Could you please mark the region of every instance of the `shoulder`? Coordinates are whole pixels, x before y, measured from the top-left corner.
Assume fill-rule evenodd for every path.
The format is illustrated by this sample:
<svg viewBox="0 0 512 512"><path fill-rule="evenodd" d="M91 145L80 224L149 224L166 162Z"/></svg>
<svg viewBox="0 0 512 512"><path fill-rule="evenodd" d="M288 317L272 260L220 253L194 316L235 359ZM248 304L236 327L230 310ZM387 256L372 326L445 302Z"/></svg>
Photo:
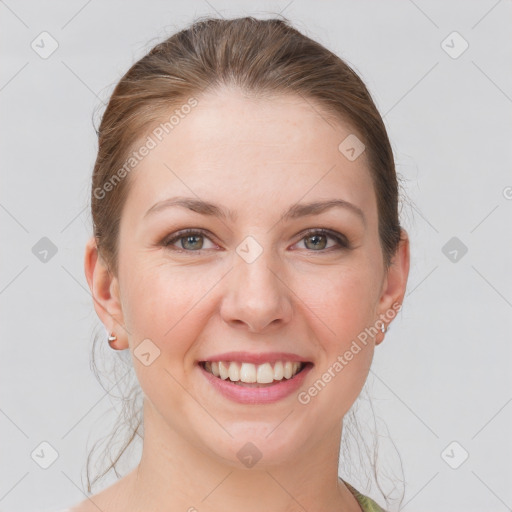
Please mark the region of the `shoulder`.
<svg viewBox="0 0 512 512"><path fill-rule="evenodd" d="M103 489L96 494L87 497L80 502L70 507L54 511L55 512L104 512L108 510L112 512L124 511L128 508L131 502L131 494L130 490L133 486L133 482L136 477L137 467L134 470L111 485Z"/></svg>
<svg viewBox="0 0 512 512"><path fill-rule="evenodd" d="M70 507L66 508L59 509L51 512L98 512L98 510L106 510L103 508L98 509L97 502L93 502L91 499L86 499Z"/></svg>
<svg viewBox="0 0 512 512"><path fill-rule="evenodd" d="M346 486L354 496L360 505L363 512L387 512L378 505L375 501L361 493L351 485L344 480L343 481Z"/></svg>

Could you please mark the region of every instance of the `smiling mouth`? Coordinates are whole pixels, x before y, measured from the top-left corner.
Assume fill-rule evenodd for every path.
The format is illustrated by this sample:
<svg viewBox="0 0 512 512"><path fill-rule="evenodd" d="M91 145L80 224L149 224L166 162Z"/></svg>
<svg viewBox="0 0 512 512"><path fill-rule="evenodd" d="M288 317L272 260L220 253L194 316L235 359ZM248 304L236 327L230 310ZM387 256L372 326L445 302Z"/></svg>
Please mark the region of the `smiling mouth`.
<svg viewBox="0 0 512 512"><path fill-rule="evenodd" d="M232 361L203 361L199 363L203 369L218 378L243 387L267 387L283 381L291 380L307 366L313 364L304 362L277 361L273 363L254 364L252 363Z"/></svg>

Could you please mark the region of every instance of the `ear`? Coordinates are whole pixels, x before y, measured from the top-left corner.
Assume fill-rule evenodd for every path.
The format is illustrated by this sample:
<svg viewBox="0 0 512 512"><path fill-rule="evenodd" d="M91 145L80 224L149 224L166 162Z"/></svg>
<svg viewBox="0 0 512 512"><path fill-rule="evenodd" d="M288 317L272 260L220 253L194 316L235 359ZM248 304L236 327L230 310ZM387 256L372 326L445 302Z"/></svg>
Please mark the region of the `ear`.
<svg viewBox="0 0 512 512"><path fill-rule="evenodd" d="M123 313L120 300L118 279L110 271L98 251L95 235L88 240L85 250L84 268L87 281L93 298L95 311L103 324L109 333L114 333L117 337L115 344L116 349L124 349L129 347L127 336L128 332L124 324Z"/></svg>
<svg viewBox="0 0 512 512"><path fill-rule="evenodd" d="M377 312L380 319L384 321L387 329L389 325L398 312L398 306L401 307L405 294L409 271L410 261L410 255L409 238L405 229L401 228L401 239L396 252L387 271L383 284ZM380 344L383 340L386 334L379 331L375 338L376 345Z"/></svg>

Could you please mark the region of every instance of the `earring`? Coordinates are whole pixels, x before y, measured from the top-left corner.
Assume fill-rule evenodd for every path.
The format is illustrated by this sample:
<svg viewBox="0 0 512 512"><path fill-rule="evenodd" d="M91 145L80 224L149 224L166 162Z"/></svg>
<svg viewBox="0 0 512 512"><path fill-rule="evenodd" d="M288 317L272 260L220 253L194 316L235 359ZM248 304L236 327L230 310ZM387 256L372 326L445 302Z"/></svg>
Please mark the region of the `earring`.
<svg viewBox="0 0 512 512"><path fill-rule="evenodd" d="M386 332L386 327L385 323L382 323L381 328L381 332L384 333Z"/></svg>
<svg viewBox="0 0 512 512"><path fill-rule="evenodd" d="M114 333L113 333L108 336L108 342L111 348L115 350L117 349L113 346L113 344L117 339L117 338Z"/></svg>

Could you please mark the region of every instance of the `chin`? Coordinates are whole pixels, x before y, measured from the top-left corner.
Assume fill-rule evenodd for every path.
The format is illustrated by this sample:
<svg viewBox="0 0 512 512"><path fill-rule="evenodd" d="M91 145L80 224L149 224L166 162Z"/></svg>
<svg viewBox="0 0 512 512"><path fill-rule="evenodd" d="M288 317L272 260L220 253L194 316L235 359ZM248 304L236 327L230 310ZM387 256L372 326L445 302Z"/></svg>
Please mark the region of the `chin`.
<svg viewBox="0 0 512 512"><path fill-rule="evenodd" d="M303 425L297 425L297 430L301 429L300 435L295 435L289 418L280 424L282 417L279 421L267 422L260 422L256 425L245 422L241 424L225 426L232 436L226 435L211 441L211 444L206 441L210 452L230 466L237 469L261 469L293 463L307 440L311 439Z"/></svg>

